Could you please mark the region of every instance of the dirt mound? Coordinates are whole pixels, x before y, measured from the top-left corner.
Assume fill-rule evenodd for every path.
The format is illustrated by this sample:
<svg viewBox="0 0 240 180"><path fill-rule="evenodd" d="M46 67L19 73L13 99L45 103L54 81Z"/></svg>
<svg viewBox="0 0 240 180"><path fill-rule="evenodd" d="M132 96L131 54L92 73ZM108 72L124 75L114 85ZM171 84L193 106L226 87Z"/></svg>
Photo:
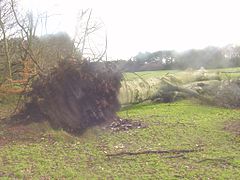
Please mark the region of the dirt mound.
<svg viewBox="0 0 240 180"><path fill-rule="evenodd" d="M116 69L111 63L97 62L80 62L69 60L65 60L60 62L58 67L54 69L47 76L41 77L34 81L32 85L32 91L28 94L29 102L25 104L25 108L21 111L20 115L23 117L31 117L32 120L39 121L47 119L53 127L60 128L72 132L81 132L88 127L97 124L107 121L113 121L116 117L116 111L118 111L120 107L118 100L118 95L121 83L122 74L116 70Z"/></svg>

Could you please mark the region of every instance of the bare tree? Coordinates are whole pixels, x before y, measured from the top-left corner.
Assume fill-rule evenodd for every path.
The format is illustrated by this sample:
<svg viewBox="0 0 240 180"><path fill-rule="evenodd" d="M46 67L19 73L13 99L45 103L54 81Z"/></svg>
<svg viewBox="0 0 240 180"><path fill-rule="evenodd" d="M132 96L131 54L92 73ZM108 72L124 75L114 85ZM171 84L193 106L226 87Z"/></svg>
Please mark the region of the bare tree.
<svg viewBox="0 0 240 180"><path fill-rule="evenodd" d="M99 49L99 48L92 39L94 38L90 35L92 35L102 28L103 27L103 23L99 20L98 20L93 17L93 13L92 9L89 9L85 10L81 10L78 15L77 20L75 31L75 34L73 40L74 51L73 54L75 55L76 52L81 52L79 53L83 56L86 56L90 54L91 56L90 58L94 60L95 59L99 59L106 50L105 49L101 52Z"/></svg>
<svg viewBox="0 0 240 180"><path fill-rule="evenodd" d="M14 0L8 1L10 0L0 0L0 39L2 39L4 49L4 53L7 64L8 70L8 78L11 79L12 79L12 57L13 57L10 52L9 41L10 38L14 37L15 33L16 35L15 23L13 13L11 7L11 2L14 6L16 3Z"/></svg>
<svg viewBox="0 0 240 180"><path fill-rule="evenodd" d="M44 17L46 22L47 21L46 17L48 17L37 15L39 16L35 17L34 16L32 12L28 12L24 14L18 13L16 7L14 4L14 0L11 0L11 7L13 12L14 18L18 27L21 31L21 35L22 41L21 48L23 52L22 59L23 61L29 59L29 57L34 64L35 70L40 73L43 73L43 69L40 66L36 57L36 55L39 55L40 53L39 49L37 50L33 50L33 45L34 41L36 38L36 31L38 27L39 23L39 21L40 19L42 23L43 21Z"/></svg>

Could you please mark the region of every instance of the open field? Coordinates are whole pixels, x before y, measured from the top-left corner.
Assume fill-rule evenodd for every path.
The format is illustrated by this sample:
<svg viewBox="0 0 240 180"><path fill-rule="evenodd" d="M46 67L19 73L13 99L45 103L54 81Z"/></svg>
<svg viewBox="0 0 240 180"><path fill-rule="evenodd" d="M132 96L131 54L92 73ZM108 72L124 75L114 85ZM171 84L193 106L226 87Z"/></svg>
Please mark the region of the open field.
<svg viewBox="0 0 240 180"><path fill-rule="evenodd" d="M40 124L32 124L25 126L6 127L1 125L0 155L1 159L0 164L0 176L14 178L38 178L47 179L51 177L56 178L73 178L80 177L83 179L97 178L101 179L110 178L132 179L141 178L164 178L175 179L179 178L198 179L222 179L237 179L240 175L240 137L232 132L225 131L224 128L228 122L239 121L240 110L230 110L200 105L187 101L168 104L160 104L138 105L127 110L123 110L118 114L122 117L127 117L140 120L147 124L147 128L116 132L98 127L91 129L81 136L77 137L70 135L60 130L57 131L50 129L46 123ZM202 149L198 152L174 154L151 154L130 156L126 155L117 157L107 157L106 154L125 151L134 152L146 150L171 150L173 149L177 150L186 149Z"/></svg>
<svg viewBox="0 0 240 180"><path fill-rule="evenodd" d="M22 178L29 179L115 179L230 179L238 179L240 176L240 128L239 123L240 111L202 105L193 100L185 100L167 104L139 104L123 109L118 113L120 117L137 120L146 124L146 128L132 129L125 131L113 131L104 125L94 127L87 130L84 134L75 136L67 133L61 130L54 130L49 127L48 123L33 123L25 125L8 125L3 119L0 123L0 177L4 179ZM165 150L169 153L153 154L149 153L143 154L112 156L107 155L122 152L131 152L136 153L151 150ZM14 107L14 103L9 102L4 104L0 104L0 115L3 117L8 115ZM165 72L141 72L140 74L145 77L149 77L167 73ZM194 150L194 152L184 152L184 150ZM176 154L176 150L181 151Z"/></svg>
<svg viewBox="0 0 240 180"><path fill-rule="evenodd" d="M177 76L184 74L183 71L177 70L163 70L161 71L145 71L133 73L126 73L125 78L127 80L134 80L139 78L140 77L144 79L146 79L154 77L161 77L167 74L171 74ZM236 68L231 68L215 69L211 69L207 70L208 72L213 73L220 73L220 77L223 79L230 78L236 78L240 77L240 68L238 67ZM229 73L230 72L237 72L235 73ZM228 73L224 73L225 72L226 72Z"/></svg>

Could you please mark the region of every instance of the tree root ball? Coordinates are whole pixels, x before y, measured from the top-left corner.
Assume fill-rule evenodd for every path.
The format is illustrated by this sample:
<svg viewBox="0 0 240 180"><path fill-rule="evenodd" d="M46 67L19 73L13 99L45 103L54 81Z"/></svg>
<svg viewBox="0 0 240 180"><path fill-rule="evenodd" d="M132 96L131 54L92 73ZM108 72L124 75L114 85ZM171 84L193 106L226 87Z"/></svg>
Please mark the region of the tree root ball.
<svg viewBox="0 0 240 180"><path fill-rule="evenodd" d="M65 130L73 132L81 132L90 126L102 123L108 121L112 121L117 118L116 113L119 110L120 106L118 99L119 90L121 86L122 73L117 70L111 62L96 62L64 60L59 63L58 67L54 69L46 76L40 77L33 82L32 87L32 91L27 95L30 97L30 101L26 103L24 113L31 117L31 119L47 119L54 128L62 128Z"/></svg>

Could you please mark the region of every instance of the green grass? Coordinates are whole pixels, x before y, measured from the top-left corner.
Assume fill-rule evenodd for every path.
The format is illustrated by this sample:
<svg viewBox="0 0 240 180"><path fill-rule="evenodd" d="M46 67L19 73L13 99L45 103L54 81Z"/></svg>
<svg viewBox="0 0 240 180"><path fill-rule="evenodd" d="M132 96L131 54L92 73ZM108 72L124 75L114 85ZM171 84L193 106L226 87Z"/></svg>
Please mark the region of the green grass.
<svg viewBox="0 0 240 180"><path fill-rule="evenodd" d="M167 74L174 74L180 71L178 70L162 70L160 71L144 71L140 72L132 73L131 72L127 73L124 74L124 78L129 81L136 80L134 79L139 79L139 77L144 78L142 79L147 79L153 77L161 77Z"/></svg>
<svg viewBox="0 0 240 180"><path fill-rule="evenodd" d="M2 146L0 142L0 177L7 179L19 178L34 179L46 178L62 179L66 178L73 179L177 179L181 178L186 179L238 179L240 175L240 137L223 130L224 124L228 121L239 121L240 111L207 106L188 101L181 101L170 104L160 104L136 105L119 112L119 116L140 120L146 123L149 127L142 129L136 129L127 131L115 132L98 127L91 128L82 135L77 137L60 130L56 131L48 127L47 123L38 124L34 123L26 126L28 130L22 131L15 131L15 136L2 125L0 129L0 137L13 137L10 141ZM108 157L105 154L126 151L136 152L146 150L193 149L201 147L204 151L185 154L182 157L168 158L174 154L158 155L154 154L130 156Z"/></svg>
<svg viewBox="0 0 240 180"><path fill-rule="evenodd" d="M227 72L236 71L240 71L240 67L234 67L232 68L227 68L215 69L211 69L208 71L212 71L223 72Z"/></svg>
<svg viewBox="0 0 240 180"><path fill-rule="evenodd" d="M81 136L73 136L61 130L54 130L46 123L35 123L13 127L8 127L0 120L0 179L102 179L238 179L240 175L240 137L230 132L224 130L225 124L232 121L240 121L240 111L202 105L192 101L181 101L169 104L141 104L122 109L119 113L119 117L134 119L142 121L147 124L147 128L116 132L106 129L101 126L97 126L89 129ZM107 157L106 154L115 153L124 151L135 152L147 150L196 149L202 148L202 151L182 154L178 157L174 154L151 154L131 156ZM151 72L137 72L137 74L146 80L152 77L161 77L169 72L174 75L185 74L178 71L153 71ZM16 99L15 97L7 98L4 104L0 102L0 119L11 112L14 107L12 103ZM131 82L140 78L132 73L126 73L125 78ZM223 71L236 71L240 68L224 69L210 70L210 72ZM230 78L235 78L240 77L240 73L232 74ZM222 79L229 78L221 74Z"/></svg>
<svg viewBox="0 0 240 180"><path fill-rule="evenodd" d="M236 68L231 68L215 69L209 70L209 72L220 72L220 75L221 79L235 79L240 78L240 67L234 67ZM226 72L238 72L236 73L224 73Z"/></svg>
<svg viewBox="0 0 240 180"><path fill-rule="evenodd" d="M136 72L136 74L130 72L125 74L124 76L126 80L130 81L135 80L140 78L138 77L140 77L146 80L149 78L156 77L161 77L167 74L171 74L177 77L180 76L180 77L183 76L184 72L185 71L175 70L162 70L158 71L148 71ZM236 68L231 68L213 69L208 69L207 72L214 73L220 72L220 77L223 79L240 78L240 67L234 67ZM237 71L239 73L223 73L226 72L235 72Z"/></svg>

